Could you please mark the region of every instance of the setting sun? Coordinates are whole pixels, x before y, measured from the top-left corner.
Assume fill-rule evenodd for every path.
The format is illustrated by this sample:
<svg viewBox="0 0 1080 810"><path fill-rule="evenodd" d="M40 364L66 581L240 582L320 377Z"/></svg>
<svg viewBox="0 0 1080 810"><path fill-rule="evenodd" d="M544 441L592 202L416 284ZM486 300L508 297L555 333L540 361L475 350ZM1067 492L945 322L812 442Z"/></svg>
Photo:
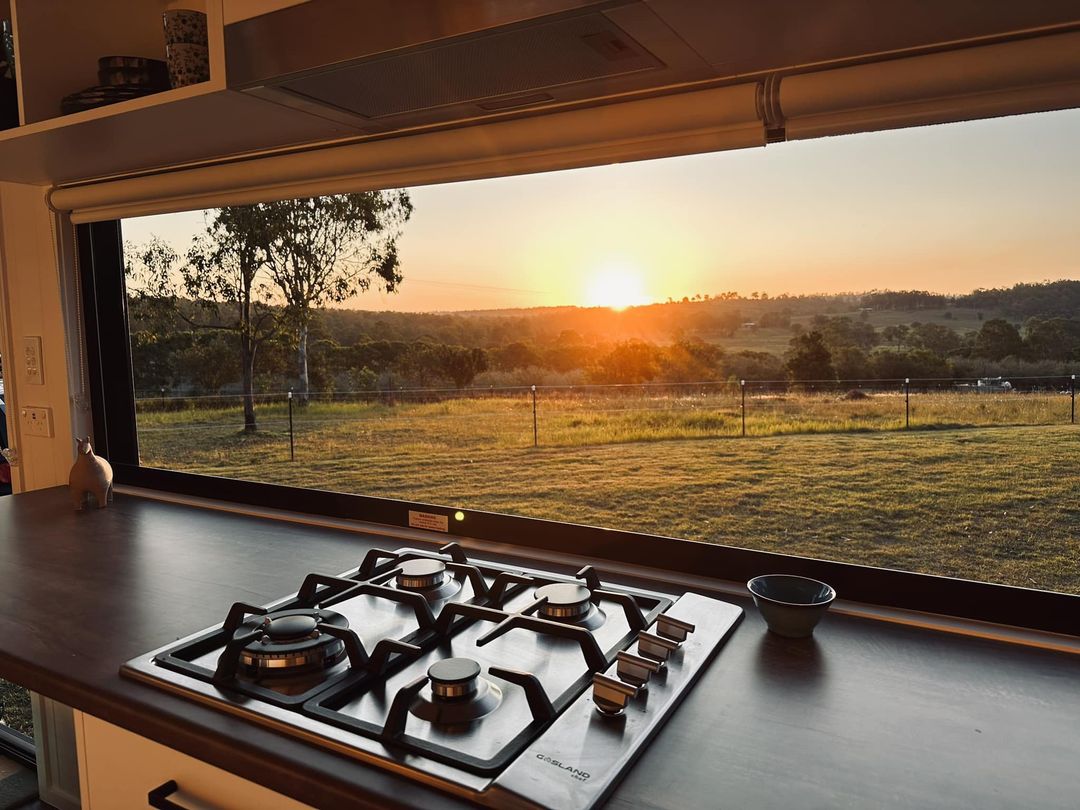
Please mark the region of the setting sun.
<svg viewBox="0 0 1080 810"><path fill-rule="evenodd" d="M585 297L585 305L595 307L608 307L614 310L620 310L647 303L651 300L646 291L640 268L629 264L611 262L598 268L590 274L586 282Z"/></svg>

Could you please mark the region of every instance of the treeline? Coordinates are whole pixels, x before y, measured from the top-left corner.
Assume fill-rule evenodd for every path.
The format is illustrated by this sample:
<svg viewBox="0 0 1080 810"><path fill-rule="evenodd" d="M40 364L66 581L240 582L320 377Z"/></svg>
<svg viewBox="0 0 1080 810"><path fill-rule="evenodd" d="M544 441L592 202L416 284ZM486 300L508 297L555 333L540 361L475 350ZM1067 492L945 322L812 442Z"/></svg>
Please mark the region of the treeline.
<svg viewBox="0 0 1080 810"><path fill-rule="evenodd" d="M785 358L785 368L790 378L797 380L842 380L918 378L962 378L987 375L1050 376L1072 373L1080 363L1080 319L1030 317L1020 329L1005 319L995 318L984 321L978 331L962 334L942 324L916 322L886 327L879 331L865 323L846 317L813 319L812 329L793 338Z"/></svg>
<svg viewBox="0 0 1080 810"><path fill-rule="evenodd" d="M1074 373L1080 361L1080 301L1068 316L1034 315L1016 323L996 316L980 321L980 329L963 333L938 322L922 323L916 319L919 309L937 309L939 302L927 292L874 293L862 300L880 307L905 304L917 315L913 322L874 328L865 311L852 315L818 314L793 320L811 299L820 309L830 297L726 300L663 304L620 311L569 308L477 313L421 314L319 309L312 316L307 357L311 388L318 391L359 391L410 388L566 384L627 384L741 379L850 380L971 377L989 375L1026 376ZM191 328L196 302L180 301L170 310L141 297L128 302L135 385L138 396L238 393L242 373L234 335L226 331ZM296 336L286 329L259 345L254 386L256 392L280 391L296 386ZM745 326L747 317L755 317L754 328L790 329L787 352L727 351L718 342ZM1019 286L1008 291L976 291L974 300L1003 307L1026 307L1025 301L1045 299L1047 288L1066 301L1080 286L1080 281ZM997 295L994 303L976 296Z"/></svg>
<svg viewBox="0 0 1080 810"><path fill-rule="evenodd" d="M964 295L950 296L922 291L875 291L862 296L859 306L870 309L910 311L956 307L984 311L993 311L1023 319L1037 316L1071 318L1080 314L1080 281L1063 280L1055 282L1018 284L1008 288L979 289Z"/></svg>
<svg viewBox="0 0 1080 810"><path fill-rule="evenodd" d="M964 336L941 324L916 323L877 330L853 318L818 316L810 328L794 335L784 356L754 351L726 352L721 346L691 336L664 345L638 340L589 342L571 331L544 345L519 341L488 349L429 341L364 340L345 346L325 337L312 341L309 354L312 388L320 392L383 391L406 388L479 387L539 384L638 384L652 382L679 383L722 380L862 380L914 378L965 378L990 375L1064 375L1080 367L1080 320L1032 318L1020 329L1001 319L986 320L979 331ZM138 395L236 393L240 369L233 343L222 333L179 332L161 337L137 330L132 336L135 382ZM295 384L291 376L294 347L285 339L264 346L256 391L280 391Z"/></svg>

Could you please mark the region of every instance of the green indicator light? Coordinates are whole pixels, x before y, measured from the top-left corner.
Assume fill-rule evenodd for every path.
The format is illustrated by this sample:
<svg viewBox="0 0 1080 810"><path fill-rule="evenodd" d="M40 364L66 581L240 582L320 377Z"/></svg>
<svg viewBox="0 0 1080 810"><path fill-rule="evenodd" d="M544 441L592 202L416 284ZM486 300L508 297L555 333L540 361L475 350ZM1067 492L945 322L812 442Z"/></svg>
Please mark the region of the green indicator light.
<svg viewBox="0 0 1080 810"><path fill-rule="evenodd" d="M455 519L459 522L465 520L465 513L462 511L456 511L454 515Z"/></svg>

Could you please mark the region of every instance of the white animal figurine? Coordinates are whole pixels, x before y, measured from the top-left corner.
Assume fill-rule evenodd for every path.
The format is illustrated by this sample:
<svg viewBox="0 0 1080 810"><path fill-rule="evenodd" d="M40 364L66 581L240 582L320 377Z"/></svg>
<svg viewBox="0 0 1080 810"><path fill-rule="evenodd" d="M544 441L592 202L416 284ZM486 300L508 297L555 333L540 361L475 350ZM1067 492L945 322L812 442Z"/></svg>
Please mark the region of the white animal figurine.
<svg viewBox="0 0 1080 810"><path fill-rule="evenodd" d="M73 505L77 511L83 510L88 495L92 495L96 500L98 508L104 508L107 502L112 500L113 472L111 466L106 460L95 455L88 436L85 440L77 437L78 455L69 475L69 487Z"/></svg>

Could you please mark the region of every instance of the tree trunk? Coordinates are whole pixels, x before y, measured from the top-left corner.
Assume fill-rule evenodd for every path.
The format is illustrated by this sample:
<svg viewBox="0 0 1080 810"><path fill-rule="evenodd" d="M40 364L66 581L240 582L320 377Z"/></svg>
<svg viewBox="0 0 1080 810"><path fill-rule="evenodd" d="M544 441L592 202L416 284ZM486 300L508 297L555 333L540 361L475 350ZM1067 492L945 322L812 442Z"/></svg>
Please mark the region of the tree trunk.
<svg viewBox="0 0 1080 810"><path fill-rule="evenodd" d="M254 348L249 338L241 338L241 353L244 423L244 433L254 433L257 429L256 418L254 408L253 385L255 358Z"/></svg>
<svg viewBox="0 0 1080 810"><path fill-rule="evenodd" d="M309 388L308 345L308 325L305 323L299 327L298 334L298 352L299 390L299 400L301 405L308 404Z"/></svg>

